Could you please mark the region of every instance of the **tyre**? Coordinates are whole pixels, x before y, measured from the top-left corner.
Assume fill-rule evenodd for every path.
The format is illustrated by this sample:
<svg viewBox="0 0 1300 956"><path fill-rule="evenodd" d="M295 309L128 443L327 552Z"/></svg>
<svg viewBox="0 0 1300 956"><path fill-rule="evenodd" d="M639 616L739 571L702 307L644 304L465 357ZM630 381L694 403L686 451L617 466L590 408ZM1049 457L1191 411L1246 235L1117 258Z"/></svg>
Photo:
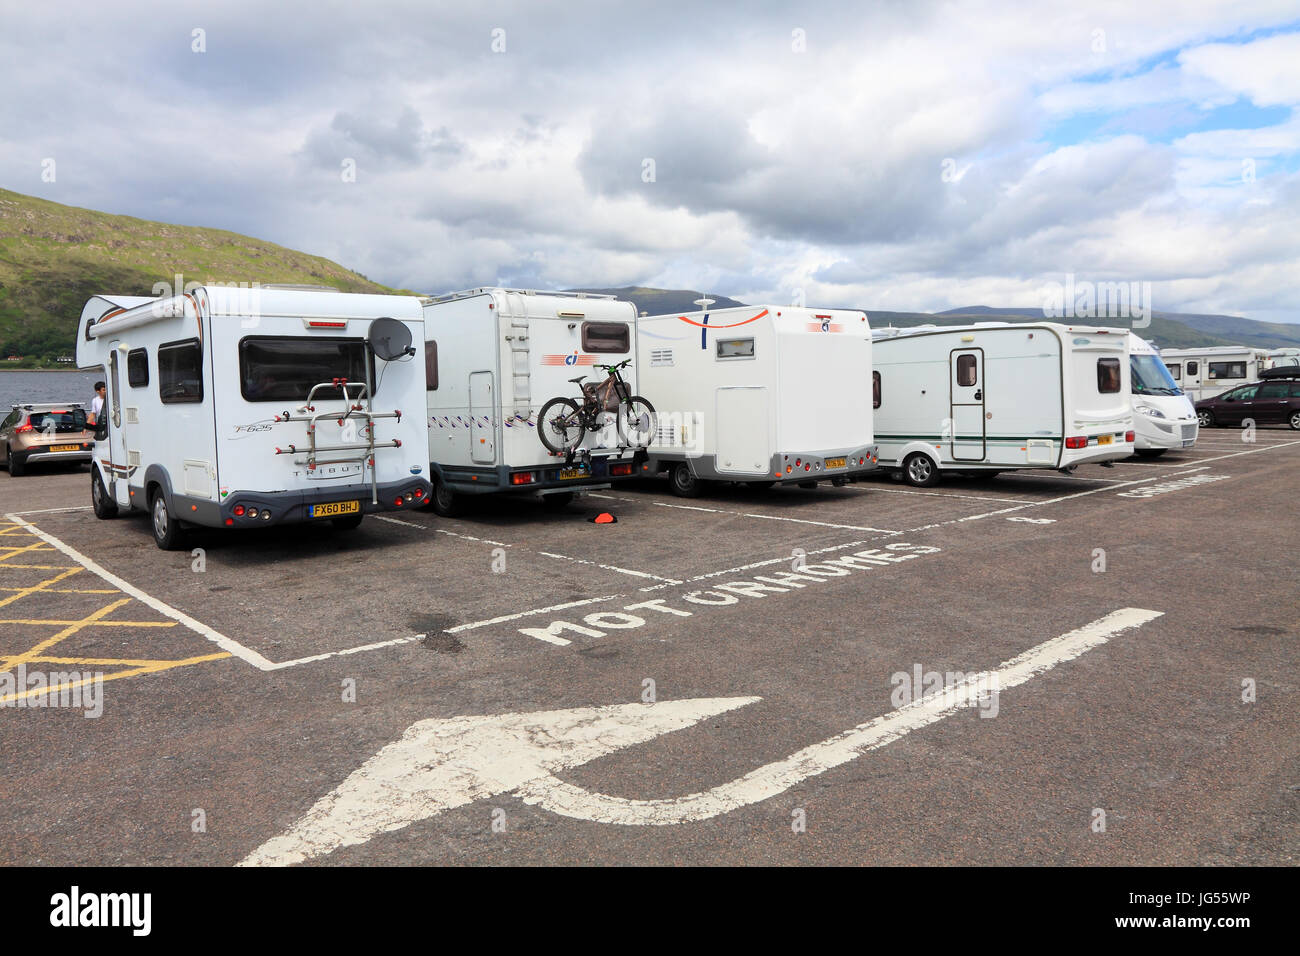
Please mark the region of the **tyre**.
<svg viewBox="0 0 1300 956"><path fill-rule="evenodd" d="M702 483L692 472L688 462L679 462L671 466L669 474L670 486L673 493L679 497L692 498L696 497L701 493Z"/></svg>
<svg viewBox="0 0 1300 956"><path fill-rule="evenodd" d="M570 491L551 494L542 496L542 501L544 506L552 510L559 510L564 508L570 504L575 498L575 493Z"/></svg>
<svg viewBox="0 0 1300 956"><path fill-rule="evenodd" d="M1199 427L1204 428L1215 427L1215 421L1213 413L1208 410L1197 410L1197 415Z"/></svg>
<svg viewBox="0 0 1300 956"><path fill-rule="evenodd" d="M430 497L430 502L435 513L443 517L455 517L463 512L463 504L462 497L442 481L435 478L433 484L433 491Z"/></svg>
<svg viewBox="0 0 1300 956"><path fill-rule="evenodd" d="M115 518L118 513L118 506L110 497L104 484L101 473L91 464L91 489L92 505L95 516L102 520Z"/></svg>
<svg viewBox="0 0 1300 956"><path fill-rule="evenodd" d="M1300 430L1300 410L1292 412L1289 417L1288 422L1291 429L1296 430Z"/></svg>
<svg viewBox="0 0 1300 956"><path fill-rule="evenodd" d="M159 487L152 491L150 502L150 524L155 542L160 549L168 551L179 550L184 544L184 534L179 524L169 512L164 495Z"/></svg>
<svg viewBox="0 0 1300 956"><path fill-rule="evenodd" d="M11 447L7 447L7 454L6 459L8 463L8 470L11 477L21 477L25 472L26 468L24 460L20 457L15 456Z"/></svg>
<svg viewBox="0 0 1300 956"><path fill-rule="evenodd" d="M331 523L335 529L342 531L353 530L360 526L365 515L361 512L331 518Z"/></svg>
<svg viewBox="0 0 1300 956"><path fill-rule="evenodd" d="M930 457L922 453L917 452L910 455L904 461L903 473L906 483L916 487L929 487L938 483L939 477L939 469Z"/></svg>
<svg viewBox="0 0 1300 956"><path fill-rule="evenodd" d="M1141 458L1157 458L1164 454L1169 449L1160 448L1156 449L1139 449L1135 450L1135 454Z"/></svg>
<svg viewBox="0 0 1300 956"><path fill-rule="evenodd" d="M657 426L655 409L649 402L638 396L632 396L627 402L620 405L617 415L617 427L620 440L625 446L635 448L645 448L654 440Z"/></svg>
<svg viewBox="0 0 1300 956"><path fill-rule="evenodd" d="M560 397L548 401L539 412L537 423L537 433L544 446L553 453L560 455L567 455L579 446L585 433L585 426L581 419L580 408L574 399Z"/></svg>

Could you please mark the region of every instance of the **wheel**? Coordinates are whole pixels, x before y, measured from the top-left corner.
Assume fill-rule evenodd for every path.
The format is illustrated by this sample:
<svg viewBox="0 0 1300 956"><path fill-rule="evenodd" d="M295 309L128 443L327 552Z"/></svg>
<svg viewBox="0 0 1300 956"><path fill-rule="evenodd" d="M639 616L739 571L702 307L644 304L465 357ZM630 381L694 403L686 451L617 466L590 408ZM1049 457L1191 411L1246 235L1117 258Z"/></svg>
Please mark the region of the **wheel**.
<svg viewBox="0 0 1300 956"><path fill-rule="evenodd" d="M433 484L433 490L430 501L434 511L442 517L455 517L463 512L463 498L441 480L435 478Z"/></svg>
<svg viewBox="0 0 1300 956"><path fill-rule="evenodd" d="M7 446L7 451L6 458L8 465L8 470L11 477L21 477L25 472L25 462L19 457L15 457L13 452L11 446Z"/></svg>
<svg viewBox="0 0 1300 956"><path fill-rule="evenodd" d="M929 487L937 484L939 477L938 469L934 462L927 455L918 452L910 455L905 459L903 471L905 479L908 484L918 487Z"/></svg>
<svg viewBox="0 0 1300 956"><path fill-rule="evenodd" d="M582 440L586 429L581 417L580 407L574 399L559 397L548 401L542 408L538 416L537 427L538 436L546 448L555 454L566 455L578 447Z"/></svg>
<svg viewBox="0 0 1300 956"><path fill-rule="evenodd" d="M750 488L759 491L770 489L776 482L772 480L768 480L764 481L752 481L744 483Z"/></svg>
<svg viewBox="0 0 1300 956"><path fill-rule="evenodd" d="M1300 430L1300 410L1292 412L1288 420L1288 423L1291 429L1296 430Z"/></svg>
<svg viewBox="0 0 1300 956"><path fill-rule="evenodd" d="M358 512L357 513L331 518L331 523L335 529L342 531L353 530L360 526L364 517L364 513Z"/></svg>
<svg viewBox="0 0 1300 956"><path fill-rule="evenodd" d="M671 491L680 497L693 498L700 494L702 483L692 472L687 462L678 462L671 467L669 475Z"/></svg>
<svg viewBox="0 0 1300 956"><path fill-rule="evenodd" d="M170 551L178 550L183 546L184 534L177 521L169 514L164 495L160 488L155 488L152 493L150 504L151 527L155 542L160 549Z"/></svg>
<svg viewBox="0 0 1300 956"><path fill-rule="evenodd" d="M1136 449L1135 454L1141 458L1157 458L1164 454L1169 449L1159 448L1154 449Z"/></svg>
<svg viewBox="0 0 1300 956"><path fill-rule="evenodd" d="M1199 427L1204 428L1214 427L1215 421L1213 413L1207 409L1197 410Z"/></svg>
<svg viewBox="0 0 1300 956"><path fill-rule="evenodd" d="M575 493L571 491L544 495L542 499L544 506L553 510L559 510L569 505L575 499Z"/></svg>
<svg viewBox="0 0 1300 956"><path fill-rule="evenodd" d="M652 442L656 433L656 412L652 405L646 400L638 396L633 396L625 403L620 404L617 416L617 429L621 441L626 447L645 448Z"/></svg>
<svg viewBox="0 0 1300 956"><path fill-rule="evenodd" d="M104 484L101 473L92 464L91 493L93 510L96 517L103 520L115 518L118 513L118 506L110 497Z"/></svg>

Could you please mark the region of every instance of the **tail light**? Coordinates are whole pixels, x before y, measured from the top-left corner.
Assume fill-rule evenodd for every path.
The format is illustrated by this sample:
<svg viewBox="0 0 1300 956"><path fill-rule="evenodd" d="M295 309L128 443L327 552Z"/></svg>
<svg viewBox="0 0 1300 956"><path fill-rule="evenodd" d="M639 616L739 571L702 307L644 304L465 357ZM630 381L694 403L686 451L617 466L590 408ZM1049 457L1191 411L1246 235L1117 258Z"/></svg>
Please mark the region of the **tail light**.
<svg viewBox="0 0 1300 956"><path fill-rule="evenodd" d="M232 513L237 517L242 517L245 513L246 508L242 505L237 505L232 509Z"/></svg>
<svg viewBox="0 0 1300 956"><path fill-rule="evenodd" d="M528 472L520 472L511 474L511 481L512 485L522 485L534 483L535 479L534 473L530 471Z"/></svg>
<svg viewBox="0 0 1300 956"><path fill-rule="evenodd" d="M255 507L251 507L247 509L247 516L251 518L257 518L259 514L259 510Z"/></svg>
<svg viewBox="0 0 1300 956"><path fill-rule="evenodd" d="M266 521L271 519L271 511L263 509L260 516L262 520Z"/></svg>
<svg viewBox="0 0 1300 956"><path fill-rule="evenodd" d="M1125 437L1126 443L1133 443L1135 440L1135 431L1127 431Z"/></svg>
<svg viewBox="0 0 1300 956"><path fill-rule="evenodd" d="M16 428L15 432L20 434L33 432L35 430L34 426L29 424L25 424Z"/></svg>
<svg viewBox="0 0 1300 956"><path fill-rule="evenodd" d="M1071 437L1067 437L1065 443L1065 448L1072 449L1086 448L1088 441L1087 437L1082 436L1075 436Z"/></svg>
<svg viewBox="0 0 1300 956"><path fill-rule="evenodd" d="M394 505L397 507L401 507L405 503L405 499L399 495L394 500Z"/></svg>
<svg viewBox="0 0 1300 956"><path fill-rule="evenodd" d="M424 497L424 490L421 488L417 488L412 493L412 497L417 500L422 500Z"/></svg>
<svg viewBox="0 0 1300 956"><path fill-rule="evenodd" d="M621 463L615 464L610 467L610 474L613 476L625 476L633 474L633 465L630 463Z"/></svg>

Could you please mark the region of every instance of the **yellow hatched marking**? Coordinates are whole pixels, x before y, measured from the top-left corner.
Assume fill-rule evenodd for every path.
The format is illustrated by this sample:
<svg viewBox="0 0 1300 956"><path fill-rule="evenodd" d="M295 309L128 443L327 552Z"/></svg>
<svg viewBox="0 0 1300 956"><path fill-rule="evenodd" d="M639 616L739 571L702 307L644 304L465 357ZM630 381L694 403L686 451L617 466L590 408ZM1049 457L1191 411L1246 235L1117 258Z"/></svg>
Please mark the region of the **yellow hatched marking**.
<svg viewBox="0 0 1300 956"><path fill-rule="evenodd" d="M37 655L46 649L74 634L86 627L99 621L105 616L120 607L130 602L131 598L122 598L103 607L79 621L67 622L69 626L32 648L15 656L7 657L6 669ZM27 622L0 622L1 623L46 623L44 622Z"/></svg>
<svg viewBox="0 0 1300 956"><path fill-rule="evenodd" d="M63 626L74 625L104 627L148 627L165 628L177 626L175 621L108 621L98 620L88 622L84 620L24 619L0 619L0 624L40 625ZM117 605L127 603L132 599L126 598Z"/></svg>
<svg viewBox="0 0 1300 956"><path fill-rule="evenodd" d="M76 568L80 566L50 566L38 565L16 564L4 564L0 566L5 569L12 568L21 569L58 570L66 570L70 568ZM2 557L0 561L4 560Z"/></svg>
<svg viewBox="0 0 1300 956"><path fill-rule="evenodd" d="M55 550L50 546L42 541L23 546L0 546L0 550L8 550L10 553L0 556L0 562L4 562L11 558L27 552L43 550Z"/></svg>
<svg viewBox="0 0 1300 956"><path fill-rule="evenodd" d="M184 666L225 658L232 656L229 652L219 652L213 654L198 656L180 660L160 662L103 675L101 679L105 682L121 678L159 672ZM94 682L97 678L92 677L58 685L52 688L33 688L0 697L0 704L9 703L22 698L52 694L58 694L64 690L70 690Z"/></svg>
<svg viewBox="0 0 1300 956"><path fill-rule="evenodd" d="M42 593L57 594L96 594L100 595L109 594L115 594L120 592L113 589L70 589L50 588L46 587L41 589ZM30 589L7 587L0 587L0 592L7 591L25 591Z"/></svg>
<svg viewBox="0 0 1300 956"><path fill-rule="evenodd" d="M20 599L26 596L44 590L49 585L56 583L78 572L71 569L53 577L34 586L23 589L14 589L18 592L11 596L0 600L0 608Z"/></svg>

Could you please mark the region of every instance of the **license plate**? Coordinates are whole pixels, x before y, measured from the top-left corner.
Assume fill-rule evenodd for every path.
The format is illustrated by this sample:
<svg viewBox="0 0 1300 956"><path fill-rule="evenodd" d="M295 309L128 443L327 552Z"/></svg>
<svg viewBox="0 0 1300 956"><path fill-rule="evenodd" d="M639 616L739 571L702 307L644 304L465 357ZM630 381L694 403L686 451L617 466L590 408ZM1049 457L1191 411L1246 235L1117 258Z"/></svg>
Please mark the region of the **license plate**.
<svg viewBox="0 0 1300 956"><path fill-rule="evenodd" d="M1103 435L1097 437L1097 445L1108 445L1113 443L1113 436L1109 435Z"/></svg>
<svg viewBox="0 0 1300 956"><path fill-rule="evenodd" d="M67 444L65 445L55 445L49 446L49 452L69 452L82 450L79 444Z"/></svg>
<svg viewBox="0 0 1300 956"><path fill-rule="evenodd" d="M310 517L329 517L360 512L360 501L355 499L350 501L332 502L313 505L310 509Z"/></svg>
<svg viewBox="0 0 1300 956"><path fill-rule="evenodd" d="M846 463L846 458L842 457L826 459L825 464L826 468L838 468L845 467Z"/></svg>
<svg viewBox="0 0 1300 956"><path fill-rule="evenodd" d="M568 480L577 479L590 476L584 469L564 469L559 471L558 476L559 480Z"/></svg>

